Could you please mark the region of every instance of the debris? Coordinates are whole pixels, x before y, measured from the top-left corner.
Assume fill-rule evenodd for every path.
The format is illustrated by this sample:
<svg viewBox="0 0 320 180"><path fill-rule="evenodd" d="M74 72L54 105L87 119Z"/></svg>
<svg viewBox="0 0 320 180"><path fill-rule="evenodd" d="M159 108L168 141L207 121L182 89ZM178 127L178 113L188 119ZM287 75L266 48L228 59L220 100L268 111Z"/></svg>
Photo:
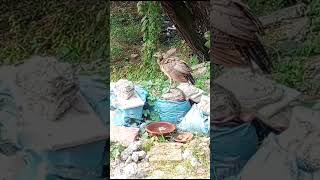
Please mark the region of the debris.
<svg viewBox="0 0 320 180"><path fill-rule="evenodd" d="M138 171L137 170L138 167L136 163L133 162L124 167L123 172L124 170L124 175L128 178L133 176L137 174Z"/></svg>
<svg viewBox="0 0 320 180"><path fill-rule="evenodd" d="M177 148L177 145L174 143L159 143L152 147L149 153L150 155L149 161L151 162L167 161L165 162L172 161L182 161L182 156L181 147Z"/></svg>
<svg viewBox="0 0 320 180"><path fill-rule="evenodd" d="M185 174L186 172L185 166L184 168L182 165L178 165L178 167L177 165L175 169L178 173L179 174Z"/></svg>
<svg viewBox="0 0 320 180"><path fill-rule="evenodd" d="M139 128L129 127L119 126L115 126L111 124L110 133L110 137L111 141L118 142L123 145L127 146L135 141L139 133Z"/></svg>
<svg viewBox="0 0 320 180"><path fill-rule="evenodd" d="M22 117L26 120L31 120L40 119L45 121L47 120L52 121L57 120L73 105L74 101L78 96L79 88L79 83L75 71L70 64L58 62L54 57L47 57L33 56L22 64L16 67L15 72L16 72L14 84L10 88L11 92L15 98L16 104L22 107Z"/></svg>
<svg viewBox="0 0 320 180"><path fill-rule="evenodd" d="M181 90L185 94L186 98L192 100L194 102L199 103L201 98L202 93L203 95L203 90L199 89L192 85L187 83L181 83L177 88Z"/></svg>
<svg viewBox="0 0 320 180"><path fill-rule="evenodd" d="M303 3L298 3L296 5L281 9L270 14L266 16L263 16L259 18L263 25L264 26L266 27L275 24L277 24L284 20L289 19L295 19L301 17L302 17L306 14L307 8L307 6Z"/></svg>
<svg viewBox="0 0 320 180"><path fill-rule="evenodd" d="M214 102L210 108L210 113L214 114L213 121L217 120L226 119L230 119L240 114L241 110L241 106L240 103L233 93L220 85L216 83L213 83L213 89L215 89L211 95L212 101Z"/></svg>
<svg viewBox="0 0 320 180"><path fill-rule="evenodd" d="M211 118L207 115L206 115L199 109L198 104L194 104L191 109L185 116L182 120L177 126L178 129L182 131L185 131L200 134L209 135L210 129L210 123L209 118Z"/></svg>
<svg viewBox="0 0 320 180"><path fill-rule="evenodd" d="M201 75L205 74L208 70L207 66L206 68L207 63L201 63L199 64L198 64L194 66L192 66L193 74L195 77L201 76Z"/></svg>
<svg viewBox="0 0 320 180"><path fill-rule="evenodd" d="M127 100L133 96L134 94L134 86L133 82L123 79L120 79L119 81L115 83L114 88L113 90L115 94L117 97L122 99Z"/></svg>
<svg viewBox="0 0 320 180"><path fill-rule="evenodd" d="M122 161L126 161L129 157L130 156L132 155L134 151L137 151L141 149L142 143L141 141L135 141L135 142L129 145L121 154L121 159Z"/></svg>
<svg viewBox="0 0 320 180"><path fill-rule="evenodd" d="M146 156L146 152L144 151L137 151L139 152L135 152L132 154L136 154L138 158L138 160L141 160L145 158Z"/></svg>
<svg viewBox="0 0 320 180"><path fill-rule="evenodd" d="M199 109L201 109L206 115L210 115L210 97L208 96L202 95L199 103L198 104Z"/></svg>
<svg viewBox="0 0 320 180"><path fill-rule="evenodd" d="M190 160L190 162L192 166L196 166L200 165L200 163L198 159L194 157L193 156Z"/></svg>
<svg viewBox="0 0 320 180"><path fill-rule="evenodd" d="M130 57L131 59L135 59L140 55L138 54L131 54Z"/></svg>
<svg viewBox="0 0 320 180"><path fill-rule="evenodd" d="M163 94L161 98L165 99L163 100L178 101L184 101L186 99L184 94L182 93L184 92L179 89L170 89L170 91L164 94Z"/></svg>
<svg viewBox="0 0 320 180"><path fill-rule="evenodd" d="M138 154L134 152L131 157L133 161L133 162L137 163L139 159L139 158Z"/></svg>
<svg viewBox="0 0 320 180"><path fill-rule="evenodd" d="M183 152L182 156L184 160L189 159L193 158L192 157L192 151L188 149L187 149Z"/></svg>
<svg viewBox="0 0 320 180"><path fill-rule="evenodd" d="M193 134L191 133L186 132L188 133L178 133L174 138L175 141L178 142L184 143L191 140L193 138Z"/></svg>
<svg viewBox="0 0 320 180"><path fill-rule="evenodd" d="M115 95L114 88L111 88L110 97L110 104L113 109L111 110L115 112L113 112L111 122L113 125L120 126L125 126L127 127L132 126L133 123L137 123L135 124L138 125L141 123L143 111L143 107L146 101L148 92L139 86L134 86L134 87L133 93L135 94L128 99L119 98L119 97Z"/></svg>

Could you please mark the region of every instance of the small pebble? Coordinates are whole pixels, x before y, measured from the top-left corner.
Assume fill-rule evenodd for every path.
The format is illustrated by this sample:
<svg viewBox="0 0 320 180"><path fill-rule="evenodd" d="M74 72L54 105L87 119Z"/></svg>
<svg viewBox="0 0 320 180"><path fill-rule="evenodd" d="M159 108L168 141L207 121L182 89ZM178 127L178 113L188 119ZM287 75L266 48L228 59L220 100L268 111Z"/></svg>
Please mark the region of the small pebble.
<svg viewBox="0 0 320 180"><path fill-rule="evenodd" d="M185 166L184 168L182 165L177 165L179 166L176 166L175 170L180 174L185 174L186 172Z"/></svg>
<svg viewBox="0 0 320 180"><path fill-rule="evenodd" d="M191 158L190 162L193 167L199 165L200 165L200 163L197 159L193 157L194 158Z"/></svg>

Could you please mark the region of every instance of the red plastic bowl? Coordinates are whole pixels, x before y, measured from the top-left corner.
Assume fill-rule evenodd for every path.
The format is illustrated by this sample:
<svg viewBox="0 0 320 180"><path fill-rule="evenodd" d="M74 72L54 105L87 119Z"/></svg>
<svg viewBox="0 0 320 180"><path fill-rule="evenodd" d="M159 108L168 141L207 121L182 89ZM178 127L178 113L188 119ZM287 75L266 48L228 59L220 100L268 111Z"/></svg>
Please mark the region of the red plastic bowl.
<svg viewBox="0 0 320 180"><path fill-rule="evenodd" d="M177 127L173 124L168 122L154 122L156 123L152 123L147 126L146 125L146 130L150 135L155 136L163 135L165 135L163 136L168 135L173 132L176 128Z"/></svg>

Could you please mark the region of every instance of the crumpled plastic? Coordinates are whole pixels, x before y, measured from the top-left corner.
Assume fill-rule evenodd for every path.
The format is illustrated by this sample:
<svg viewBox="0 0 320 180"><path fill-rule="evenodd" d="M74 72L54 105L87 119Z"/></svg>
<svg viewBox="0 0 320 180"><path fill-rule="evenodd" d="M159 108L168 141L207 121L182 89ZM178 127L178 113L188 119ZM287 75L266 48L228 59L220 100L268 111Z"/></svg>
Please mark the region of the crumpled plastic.
<svg viewBox="0 0 320 180"><path fill-rule="evenodd" d="M197 104L194 104L190 110L185 116L182 120L177 126L178 129L182 131L192 132L193 133L200 134L209 135L210 131L210 115L207 114L202 111Z"/></svg>

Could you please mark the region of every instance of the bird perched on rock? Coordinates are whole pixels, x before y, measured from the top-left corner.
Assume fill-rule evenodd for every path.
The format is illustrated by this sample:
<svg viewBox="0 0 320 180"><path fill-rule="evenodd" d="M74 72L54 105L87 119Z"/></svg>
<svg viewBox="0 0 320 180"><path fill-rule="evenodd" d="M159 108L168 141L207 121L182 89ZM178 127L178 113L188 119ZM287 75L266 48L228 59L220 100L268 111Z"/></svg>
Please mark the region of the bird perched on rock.
<svg viewBox="0 0 320 180"><path fill-rule="evenodd" d="M159 65L162 72L169 78L170 82L169 91L170 91L172 83L172 80L175 81L182 83L190 83L194 85L195 81L191 73L192 69L189 67L187 63L181 60L177 57L175 56L176 52L176 48L173 48L164 53L157 52L154 56L157 57L157 62Z"/></svg>
<svg viewBox="0 0 320 180"><path fill-rule="evenodd" d="M211 46L210 53L212 55L214 63L226 66L227 67L251 67L253 71L253 66L252 62L254 62L260 67L262 71L269 74L271 71L271 62L266 52L257 35L257 33L263 33L263 28L261 22L253 15L248 7L239 0L211 0L210 4L211 10L210 24L213 35L213 45Z"/></svg>

